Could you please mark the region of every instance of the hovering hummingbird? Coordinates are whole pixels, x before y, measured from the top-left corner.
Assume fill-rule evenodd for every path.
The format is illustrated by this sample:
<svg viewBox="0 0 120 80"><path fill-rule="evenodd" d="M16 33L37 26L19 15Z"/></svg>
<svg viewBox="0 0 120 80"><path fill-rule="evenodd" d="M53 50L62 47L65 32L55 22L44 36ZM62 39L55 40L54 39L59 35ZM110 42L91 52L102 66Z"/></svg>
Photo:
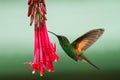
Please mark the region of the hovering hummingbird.
<svg viewBox="0 0 120 80"><path fill-rule="evenodd" d="M84 51L88 48L97 40L98 40L99 37L103 34L104 30L105 29L95 29L90 31L78 38L74 41L71 43L69 41L67 38L67 37L60 35L58 35L50 31L47 32L51 33L57 37L61 46L68 56L75 60L76 61L81 61L89 63L91 65L97 69L100 69L95 65L83 55Z"/></svg>

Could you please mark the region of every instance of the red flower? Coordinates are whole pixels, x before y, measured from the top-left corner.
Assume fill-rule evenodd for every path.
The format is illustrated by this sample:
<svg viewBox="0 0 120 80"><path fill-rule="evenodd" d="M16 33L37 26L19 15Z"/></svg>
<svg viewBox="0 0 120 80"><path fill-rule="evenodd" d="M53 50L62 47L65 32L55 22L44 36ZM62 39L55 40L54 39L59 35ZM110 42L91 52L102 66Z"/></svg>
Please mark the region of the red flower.
<svg viewBox="0 0 120 80"><path fill-rule="evenodd" d="M41 76L46 72L51 71L53 72L54 70L53 64L54 60L56 62L58 61L58 57L56 53L56 47L55 43L54 46L50 41L47 30L46 25L46 10L45 1L43 0L28 0L28 6L29 4L28 11L28 16L30 16L31 20L30 19L30 24L31 26L34 21L35 27L34 32L35 30L34 37L35 35L34 40L34 58L33 62L27 62L27 64L30 64L33 69L33 73L36 73L34 72L39 71Z"/></svg>

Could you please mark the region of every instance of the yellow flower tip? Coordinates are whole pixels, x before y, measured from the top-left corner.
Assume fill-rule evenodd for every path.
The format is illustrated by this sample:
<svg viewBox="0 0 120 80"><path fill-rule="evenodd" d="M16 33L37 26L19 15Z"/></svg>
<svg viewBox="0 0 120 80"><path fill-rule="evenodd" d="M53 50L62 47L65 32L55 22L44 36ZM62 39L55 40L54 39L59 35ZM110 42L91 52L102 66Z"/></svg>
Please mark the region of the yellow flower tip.
<svg viewBox="0 0 120 80"><path fill-rule="evenodd" d="M48 71L49 72L51 72L50 68Z"/></svg>
<svg viewBox="0 0 120 80"><path fill-rule="evenodd" d="M35 74L35 71L32 71L32 74Z"/></svg>
<svg viewBox="0 0 120 80"><path fill-rule="evenodd" d="M56 58L54 61L57 62Z"/></svg>
<svg viewBox="0 0 120 80"><path fill-rule="evenodd" d="M43 75L41 72L40 74L41 78Z"/></svg>

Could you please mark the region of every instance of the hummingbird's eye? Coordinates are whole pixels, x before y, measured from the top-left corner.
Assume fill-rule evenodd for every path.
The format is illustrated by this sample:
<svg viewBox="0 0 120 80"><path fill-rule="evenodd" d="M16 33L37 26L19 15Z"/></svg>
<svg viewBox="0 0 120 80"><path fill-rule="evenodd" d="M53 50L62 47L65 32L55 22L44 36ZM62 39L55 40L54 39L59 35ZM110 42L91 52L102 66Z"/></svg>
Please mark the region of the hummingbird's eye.
<svg viewBox="0 0 120 80"><path fill-rule="evenodd" d="M56 36L60 39L58 40L64 40L64 37L62 36Z"/></svg>
<svg viewBox="0 0 120 80"><path fill-rule="evenodd" d="M61 40L63 40L63 37L60 37Z"/></svg>
<svg viewBox="0 0 120 80"><path fill-rule="evenodd" d="M60 40L63 40L63 37L60 37Z"/></svg>

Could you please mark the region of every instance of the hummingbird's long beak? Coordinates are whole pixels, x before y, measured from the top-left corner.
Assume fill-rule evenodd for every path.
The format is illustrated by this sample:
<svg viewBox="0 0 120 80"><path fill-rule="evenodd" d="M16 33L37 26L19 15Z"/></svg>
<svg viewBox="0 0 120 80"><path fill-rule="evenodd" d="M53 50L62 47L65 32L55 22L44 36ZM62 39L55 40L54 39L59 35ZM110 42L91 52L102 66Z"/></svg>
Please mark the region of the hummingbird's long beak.
<svg viewBox="0 0 120 80"><path fill-rule="evenodd" d="M58 37L58 35L50 31L47 32L51 33L57 37Z"/></svg>

